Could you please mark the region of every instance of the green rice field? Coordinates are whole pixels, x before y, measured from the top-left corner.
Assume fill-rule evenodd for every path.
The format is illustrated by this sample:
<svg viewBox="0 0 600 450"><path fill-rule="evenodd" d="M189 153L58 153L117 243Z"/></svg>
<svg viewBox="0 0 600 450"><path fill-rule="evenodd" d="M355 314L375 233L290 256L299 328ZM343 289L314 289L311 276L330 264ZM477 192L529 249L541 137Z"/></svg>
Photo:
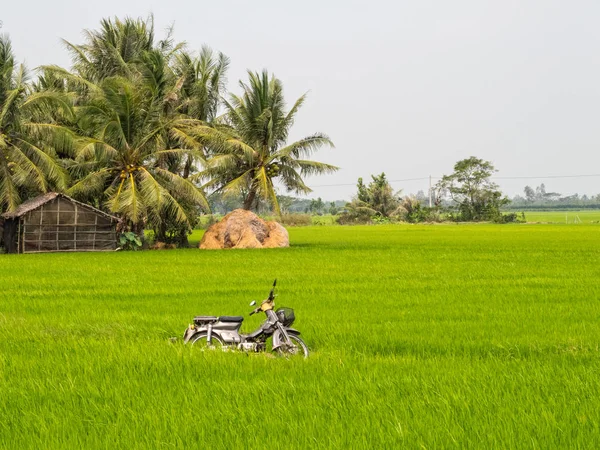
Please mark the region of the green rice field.
<svg viewBox="0 0 600 450"><path fill-rule="evenodd" d="M600 223L600 210L572 210L562 211L558 210L550 211L525 211L524 213L527 222L543 222L550 223L573 224Z"/></svg>
<svg viewBox="0 0 600 450"><path fill-rule="evenodd" d="M248 449L537 448L600 448L600 224L575 225L412 225L290 228L291 249L210 251L189 250L64 254L0 255L0 449L161 449L184 448ZM308 360L276 358L265 354L196 351L177 340L195 314L247 315L249 300L265 298L274 277L278 278L277 305L294 307L297 327L313 352ZM245 319L242 330L250 331L262 321L259 315Z"/></svg>

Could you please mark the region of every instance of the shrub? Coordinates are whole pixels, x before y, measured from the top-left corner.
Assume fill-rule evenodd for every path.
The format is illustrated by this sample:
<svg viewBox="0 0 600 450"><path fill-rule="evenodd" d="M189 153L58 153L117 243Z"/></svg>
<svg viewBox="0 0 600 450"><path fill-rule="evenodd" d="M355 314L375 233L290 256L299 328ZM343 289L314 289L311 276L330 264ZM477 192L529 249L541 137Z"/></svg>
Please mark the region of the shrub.
<svg viewBox="0 0 600 450"><path fill-rule="evenodd" d="M380 225L386 224L390 224L392 222L390 218L380 215L376 215L371 218L372 223Z"/></svg>
<svg viewBox="0 0 600 450"><path fill-rule="evenodd" d="M283 225L290 226L307 226L312 225L312 218L309 214L293 213L283 214L278 221Z"/></svg>
<svg viewBox="0 0 600 450"><path fill-rule="evenodd" d="M312 224L315 225L330 225L337 224L338 218L336 215L329 215L325 216L312 216Z"/></svg>
<svg viewBox="0 0 600 450"><path fill-rule="evenodd" d="M525 223L526 221L524 212L519 213L511 212L512 213L500 214L493 220L496 223Z"/></svg>
<svg viewBox="0 0 600 450"><path fill-rule="evenodd" d="M341 225L364 224L368 224L372 223L372 215L365 213L358 213L355 211L350 211L347 209L341 213L338 217L337 222Z"/></svg>
<svg viewBox="0 0 600 450"><path fill-rule="evenodd" d="M426 215L425 220L427 222L434 223L438 223L444 221L442 214L439 208L435 207L432 208L426 207L422 209L424 209Z"/></svg>
<svg viewBox="0 0 600 450"><path fill-rule="evenodd" d="M136 233L129 231L120 234L119 239L119 243L122 250L139 250L143 245L142 241Z"/></svg>

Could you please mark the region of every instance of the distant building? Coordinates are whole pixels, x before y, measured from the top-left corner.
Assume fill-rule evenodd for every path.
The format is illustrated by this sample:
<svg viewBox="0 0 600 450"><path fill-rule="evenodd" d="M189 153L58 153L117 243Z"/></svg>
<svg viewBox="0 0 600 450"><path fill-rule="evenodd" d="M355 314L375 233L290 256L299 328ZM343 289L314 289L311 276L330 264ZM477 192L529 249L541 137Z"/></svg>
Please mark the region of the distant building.
<svg viewBox="0 0 600 450"><path fill-rule="evenodd" d="M77 201L63 194L51 192L25 202L13 211L3 214L3 236L4 246L7 253L63 252L79 251L111 251L117 248L116 227L119 219L91 206Z"/></svg>

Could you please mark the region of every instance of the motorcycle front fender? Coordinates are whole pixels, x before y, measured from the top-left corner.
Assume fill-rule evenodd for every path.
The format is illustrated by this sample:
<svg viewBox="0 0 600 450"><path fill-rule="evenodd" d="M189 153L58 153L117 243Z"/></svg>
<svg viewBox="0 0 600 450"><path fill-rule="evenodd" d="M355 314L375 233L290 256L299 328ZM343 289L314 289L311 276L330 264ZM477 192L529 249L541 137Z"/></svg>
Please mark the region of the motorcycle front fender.
<svg viewBox="0 0 600 450"><path fill-rule="evenodd" d="M282 327L276 331L273 336L273 342L272 349L275 350L281 346L285 342L287 338L284 333L286 333L289 335L300 335L300 332L298 330L291 328L286 328Z"/></svg>
<svg viewBox="0 0 600 450"><path fill-rule="evenodd" d="M299 335L301 334L300 331L297 330L292 328L285 328L285 329L288 334Z"/></svg>

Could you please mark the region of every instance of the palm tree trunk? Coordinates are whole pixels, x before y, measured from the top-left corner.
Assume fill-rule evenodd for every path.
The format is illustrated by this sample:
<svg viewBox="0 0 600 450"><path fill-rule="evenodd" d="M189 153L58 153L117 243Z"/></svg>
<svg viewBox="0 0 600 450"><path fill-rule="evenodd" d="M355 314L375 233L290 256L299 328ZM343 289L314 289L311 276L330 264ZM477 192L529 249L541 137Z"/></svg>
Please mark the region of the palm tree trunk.
<svg viewBox="0 0 600 450"><path fill-rule="evenodd" d="M243 209L246 210L251 210L255 200L256 196L257 190L255 186L252 186L249 192L244 201L243 205Z"/></svg>
<svg viewBox="0 0 600 450"><path fill-rule="evenodd" d="M189 177L191 169L192 163L192 157L188 155L186 163L184 167L182 178L186 179Z"/></svg>
<svg viewBox="0 0 600 450"><path fill-rule="evenodd" d="M178 241L178 246L181 248L188 248L189 246L188 235L187 230L184 226L179 232ZM188 179L191 171L192 163L192 156L188 155L186 163L184 167L183 175L181 176L185 179Z"/></svg>
<svg viewBox="0 0 600 450"><path fill-rule="evenodd" d="M162 221L156 228L154 238L155 242L166 242L167 237L166 236L166 225Z"/></svg>
<svg viewBox="0 0 600 450"><path fill-rule="evenodd" d="M188 238L188 228L184 226L180 229L177 244L179 248L189 248L190 246Z"/></svg>
<svg viewBox="0 0 600 450"><path fill-rule="evenodd" d="M187 233L185 234L181 234L180 236L177 244L178 248L189 248L190 246Z"/></svg>

